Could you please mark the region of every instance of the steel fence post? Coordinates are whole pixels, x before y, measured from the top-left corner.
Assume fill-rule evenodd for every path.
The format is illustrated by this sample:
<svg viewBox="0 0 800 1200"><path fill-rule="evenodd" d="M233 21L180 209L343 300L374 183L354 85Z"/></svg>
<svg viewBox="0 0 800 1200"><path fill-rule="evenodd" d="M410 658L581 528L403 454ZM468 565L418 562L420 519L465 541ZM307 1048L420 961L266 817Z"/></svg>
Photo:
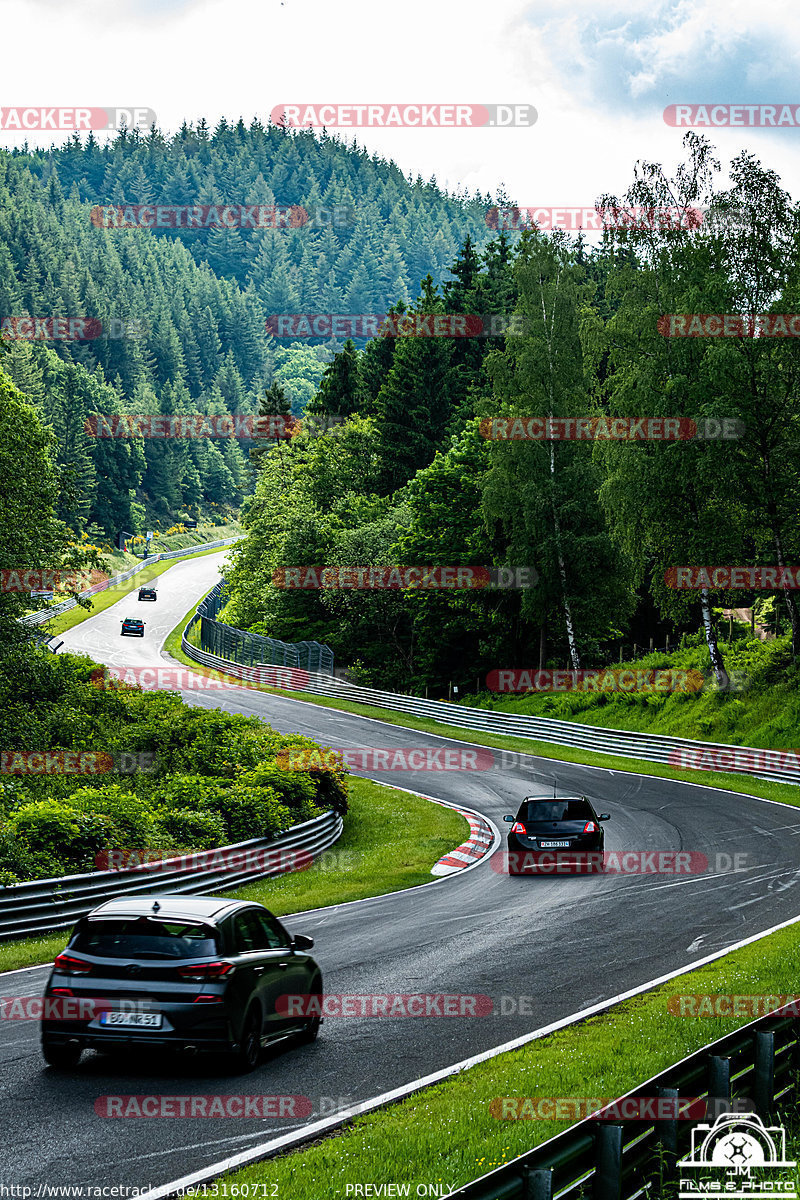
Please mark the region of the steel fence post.
<svg viewBox="0 0 800 1200"><path fill-rule="evenodd" d="M523 1200L553 1200L553 1172L551 1168L540 1169L523 1166L521 1170L521 1175L523 1188L522 1195Z"/></svg>
<svg viewBox="0 0 800 1200"><path fill-rule="evenodd" d="M595 1151L595 1175L592 1196L594 1200L621 1200L622 1168L622 1142L623 1126L618 1124L603 1124L598 1127Z"/></svg>
<svg viewBox="0 0 800 1200"><path fill-rule="evenodd" d="M758 1112L763 1116L768 1116L774 1111L775 1081L775 1040L773 1031L756 1030L753 1035L754 1049L754 1077L752 1098Z"/></svg>

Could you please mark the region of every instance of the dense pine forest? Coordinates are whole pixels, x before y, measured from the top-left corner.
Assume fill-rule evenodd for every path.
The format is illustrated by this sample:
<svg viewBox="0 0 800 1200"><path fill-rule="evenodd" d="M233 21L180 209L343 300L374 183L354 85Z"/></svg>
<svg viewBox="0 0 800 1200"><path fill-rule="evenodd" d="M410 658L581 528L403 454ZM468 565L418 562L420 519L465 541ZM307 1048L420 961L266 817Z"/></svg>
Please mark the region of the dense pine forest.
<svg viewBox="0 0 800 1200"><path fill-rule="evenodd" d="M713 148L688 133L683 167L670 179L657 164L639 163L627 194L598 200L607 211L652 212L690 208L706 215L692 227L637 220L613 222L592 244L563 232L497 232L486 212L504 198L445 194L434 181L405 179L396 166L328 136L222 122L212 133L201 123L169 138L123 133L106 146L77 136L60 150L12 152L0 156L0 316L62 316L134 323L140 335L43 342L3 340L7 402L19 405L47 500L31 548L52 558L87 530L110 537L121 527L137 532L151 519L241 514L249 534L231 555L224 621L288 641L315 639L329 644L353 678L414 691L456 680L474 688L498 664L587 666L611 661L626 643L687 638L705 646L711 678L724 689L727 671L719 634L719 608L755 606L763 625L780 635L771 667L796 672L800 627L794 588L677 590L668 583L678 564L792 565L800 562L800 400L795 340L787 337L665 336L671 313L797 313L800 216L775 174L745 153L732 162L728 189L719 190ZM536 572L536 587L519 590L286 589L274 573L298 565L524 565ZM86 417L99 413L199 414L306 414L305 429L281 440L91 438ZM104 228L90 217L99 204L302 206L312 220L275 229ZM535 440L492 437L498 419L675 418L701 429L736 428L732 438ZM393 332L366 340L282 339L265 332L268 315L300 313L399 313ZM416 337L413 322L445 314L497 316L496 336Z"/></svg>
<svg viewBox="0 0 800 1200"><path fill-rule="evenodd" d="M90 527L110 538L120 527L139 534L148 522L236 511L253 484L247 466L249 442L231 439L103 440L86 436L85 421L91 413L174 414L256 414L268 388L279 385L297 415L314 395L338 344L272 338L264 329L268 314L378 312L412 298L426 273L440 282L468 232L483 243L491 236L484 217L492 197L449 197L432 181L406 179L395 165L338 140L306 134L289 135L273 126L220 123L212 133L202 121L168 139L155 130L147 138L123 129L112 142L101 145L91 135L50 151L17 151L0 153L0 318L94 318L110 335L84 340L29 341L4 339L4 369L53 430L58 441L59 513L78 534ZM180 205L242 204L305 210L304 225L259 229L128 229L99 227L92 213L99 206L149 203Z"/></svg>

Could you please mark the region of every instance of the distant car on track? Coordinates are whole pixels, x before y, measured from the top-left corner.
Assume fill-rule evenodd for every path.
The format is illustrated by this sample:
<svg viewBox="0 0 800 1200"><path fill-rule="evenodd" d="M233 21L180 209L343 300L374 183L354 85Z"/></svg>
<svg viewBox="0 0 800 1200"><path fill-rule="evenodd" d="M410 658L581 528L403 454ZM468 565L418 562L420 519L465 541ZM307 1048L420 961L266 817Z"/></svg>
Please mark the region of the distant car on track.
<svg viewBox="0 0 800 1200"><path fill-rule="evenodd" d="M122 620L121 625L121 636L136 636L145 637L145 621L134 618L127 618Z"/></svg>
<svg viewBox="0 0 800 1200"><path fill-rule="evenodd" d="M144 1048L221 1052L231 1057L236 1070L254 1070L263 1044L290 1037L313 1042L321 1024L321 1002L306 1005L306 1015L287 1015L293 1005L276 1003L283 995L322 996L322 974L316 961L308 954L314 940L303 935L290 935L278 919L259 903L231 899L164 894L109 900L79 920L65 950L56 957L46 988L41 1023L42 1054L49 1065L66 1070L76 1066L84 1049L135 1052Z"/></svg>
<svg viewBox="0 0 800 1200"><path fill-rule="evenodd" d="M516 816L506 815L503 821L512 823L507 837L508 859L508 871L510 875L536 873L540 864L561 862L565 865L571 862L578 868L583 867L589 870L596 866L602 871L602 858L596 858L604 852L604 833L599 824L610 819L610 814L604 813L598 815L586 796L529 796L522 801Z"/></svg>
<svg viewBox="0 0 800 1200"><path fill-rule="evenodd" d="M143 586L138 590L138 601L157 601L157 590L155 587Z"/></svg>

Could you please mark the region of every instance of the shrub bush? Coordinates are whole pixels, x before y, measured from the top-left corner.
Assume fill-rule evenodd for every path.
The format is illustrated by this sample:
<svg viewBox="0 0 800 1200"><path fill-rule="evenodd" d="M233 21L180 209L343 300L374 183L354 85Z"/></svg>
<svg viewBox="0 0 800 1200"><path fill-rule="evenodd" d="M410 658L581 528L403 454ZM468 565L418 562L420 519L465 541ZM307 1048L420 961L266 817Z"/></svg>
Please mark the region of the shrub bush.
<svg viewBox="0 0 800 1200"><path fill-rule="evenodd" d="M176 808L166 809L160 814L162 827L169 833L178 849L207 849L225 844L227 831L224 819L218 812Z"/></svg>

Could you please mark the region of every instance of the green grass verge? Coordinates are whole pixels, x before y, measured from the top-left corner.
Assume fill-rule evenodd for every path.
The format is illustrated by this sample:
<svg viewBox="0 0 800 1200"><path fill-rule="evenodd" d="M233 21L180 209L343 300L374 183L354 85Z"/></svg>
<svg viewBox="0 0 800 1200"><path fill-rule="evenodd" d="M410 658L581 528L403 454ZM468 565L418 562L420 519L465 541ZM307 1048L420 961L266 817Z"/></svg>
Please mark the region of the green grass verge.
<svg viewBox="0 0 800 1200"><path fill-rule="evenodd" d="M430 870L434 863L468 836L470 826L458 813L410 794L352 777L349 809L341 839L306 871L253 883L227 894L263 903L279 916L382 894L431 881ZM48 962L65 946L65 931L47 936L0 943L0 972ZM395 821L400 806L403 813L402 826Z"/></svg>
<svg viewBox="0 0 800 1200"><path fill-rule="evenodd" d="M741 690L719 691L710 685L695 693L670 692L628 693L600 689L549 694L529 692L510 695L482 692L460 698L459 703L495 711L567 720L594 726L750 746L787 749L796 747L800 738L800 671L792 663L789 636L762 643L755 638L739 637L730 642L721 639L720 648L725 664L735 683L742 683ZM632 663L614 664L608 671L654 669L693 670L711 676L709 652L704 645L688 644L669 653L653 652Z"/></svg>
<svg viewBox="0 0 800 1200"><path fill-rule="evenodd" d="M77 606L52 618L39 627L47 633L56 636L94 616L108 608L124 596L136 590L145 583L158 576L179 563L203 556L224 552L225 546L183 556L183 558L167 560L147 566L130 580L111 589L97 594L91 601L91 607L87 609Z"/></svg>
<svg viewBox="0 0 800 1200"><path fill-rule="evenodd" d="M344 1196L347 1183L409 1183L413 1197L417 1185L443 1183L450 1189L461 1186L553 1136L574 1122L567 1120L502 1120L493 1115L489 1105L498 1097L566 1097L604 1098L620 1096L690 1053L748 1022L740 1018L681 1017L668 1013L667 998L677 994L795 994L800 966L800 943L797 924L777 932L607 1011L471 1068L408 1099L371 1114L357 1117L340 1132L298 1151L245 1168L225 1177L228 1184L268 1184L267 1195L291 1196L292 1200L326 1200ZM327 1020L321 1038L348 1039L347 1022ZM496 1044L504 1042L503 1021L490 1015L479 1020L497 1021Z"/></svg>
<svg viewBox="0 0 800 1200"><path fill-rule="evenodd" d="M307 870L250 884L229 894L261 903L279 915L314 909L379 895L430 882L432 865L469 836L469 824L457 813L409 793L352 776L349 781L351 787L350 806L341 838ZM398 811L402 811L402 823L397 820Z"/></svg>
<svg viewBox="0 0 800 1200"><path fill-rule="evenodd" d="M800 806L800 789L797 785L773 783L749 776L706 771L680 770L667 765L563 746L527 738L490 734L461 728L427 718L419 718L379 707L305 693L258 686L257 690L371 718L386 723L413 729L472 744L514 751L556 761L593 766L635 774L642 774L700 784ZM215 676L220 674L202 666L184 654L180 647L180 634L196 608L195 604L165 641L165 647L175 659L199 673ZM224 676L237 683L235 676Z"/></svg>

